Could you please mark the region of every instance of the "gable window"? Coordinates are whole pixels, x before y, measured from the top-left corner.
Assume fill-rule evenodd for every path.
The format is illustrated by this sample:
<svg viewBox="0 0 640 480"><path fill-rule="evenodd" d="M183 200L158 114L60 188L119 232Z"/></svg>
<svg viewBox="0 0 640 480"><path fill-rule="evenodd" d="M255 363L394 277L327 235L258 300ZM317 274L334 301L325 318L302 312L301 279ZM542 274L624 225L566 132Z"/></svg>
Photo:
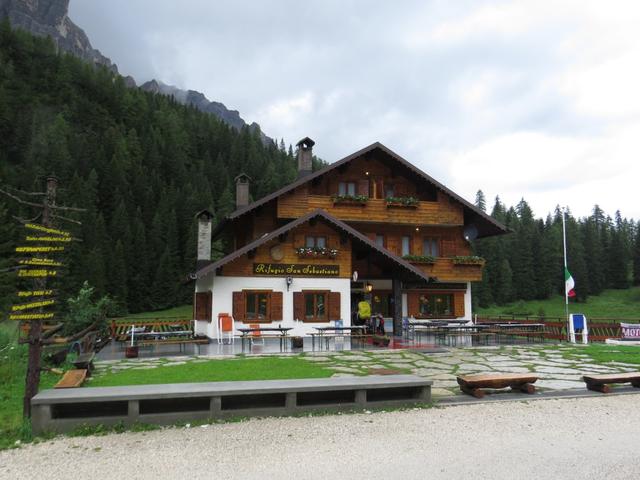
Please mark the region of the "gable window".
<svg viewBox="0 0 640 480"><path fill-rule="evenodd" d="M449 316L453 315L453 294L426 294L419 297L419 313L424 316L430 317L445 316Z"/></svg>
<svg viewBox="0 0 640 480"><path fill-rule="evenodd" d="M404 256L409 255L411 254L411 250L410 245L411 244L409 236L403 236L402 238L401 251L401 255Z"/></svg>
<svg viewBox="0 0 640 480"><path fill-rule="evenodd" d="M305 246L308 248L326 248L326 237L322 236L307 236L305 240Z"/></svg>
<svg viewBox="0 0 640 480"><path fill-rule="evenodd" d="M345 195L354 196L356 195L356 183L354 182L339 182L338 187L338 195L345 196Z"/></svg>
<svg viewBox="0 0 640 480"><path fill-rule="evenodd" d="M395 197L395 189L393 184L385 184L384 186L385 198Z"/></svg>
<svg viewBox="0 0 640 480"><path fill-rule="evenodd" d="M434 238L423 238L423 250L422 254L426 256L429 255L429 256L438 257L439 255L439 244L438 239Z"/></svg>
<svg viewBox="0 0 640 480"><path fill-rule="evenodd" d="M381 234L376 234L375 238L375 242L378 247L380 247L384 248L385 246L385 236Z"/></svg>
<svg viewBox="0 0 640 480"><path fill-rule="evenodd" d="M327 321L327 292L305 292L304 295L305 321L316 322L320 322Z"/></svg>
<svg viewBox="0 0 640 480"><path fill-rule="evenodd" d="M269 313L270 309L269 306L270 292L250 291L246 291L246 307L245 305L246 313L246 320L265 321L270 320Z"/></svg>

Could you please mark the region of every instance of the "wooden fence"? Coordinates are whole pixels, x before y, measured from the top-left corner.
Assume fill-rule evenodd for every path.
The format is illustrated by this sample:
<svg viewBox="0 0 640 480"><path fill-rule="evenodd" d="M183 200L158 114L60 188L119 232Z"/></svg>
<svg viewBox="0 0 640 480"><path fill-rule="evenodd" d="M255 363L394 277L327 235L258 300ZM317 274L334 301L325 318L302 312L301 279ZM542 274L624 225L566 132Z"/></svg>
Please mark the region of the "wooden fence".
<svg viewBox="0 0 640 480"><path fill-rule="evenodd" d="M507 315L500 315L490 317L476 316L476 322L482 324L511 323L544 323L545 335L545 339L560 340L567 340L567 322L565 318L561 317L547 317ZM632 319L626 319L602 317L593 317L588 318L589 342L602 342L609 338L621 338L622 334L620 326L620 322L629 323L640 323L640 318Z"/></svg>
<svg viewBox="0 0 640 480"><path fill-rule="evenodd" d="M160 318L117 318L111 319L110 326L110 334L112 339L126 337L128 331L133 324L136 327L145 327L149 330L160 333L165 332L169 332L176 329L183 330L193 330L192 325L193 320L182 317L162 317Z"/></svg>

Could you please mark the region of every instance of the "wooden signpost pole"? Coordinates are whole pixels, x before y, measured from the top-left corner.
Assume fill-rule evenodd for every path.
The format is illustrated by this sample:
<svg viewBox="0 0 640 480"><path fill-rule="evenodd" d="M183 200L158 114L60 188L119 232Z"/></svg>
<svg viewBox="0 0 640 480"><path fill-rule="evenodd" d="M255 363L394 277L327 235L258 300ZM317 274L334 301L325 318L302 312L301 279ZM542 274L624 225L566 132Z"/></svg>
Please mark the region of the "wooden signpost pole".
<svg viewBox="0 0 640 480"><path fill-rule="evenodd" d="M38 392L40 380L42 343L41 345L42 325L43 321L40 319L30 320L30 325L28 341L29 345L27 371L25 383L25 393L23 401L23 414L26 418L31 416L31 400ZM56 177L51 176L46 179L46 193L43 204L42 217L42 225L48 228L52 227L51 218L51 209L55 205L56 193L58 181ZM47 278L46 276L37 278L34 280L36 290L46 290ZM42 312L42 307L38 310Z"/></svg>

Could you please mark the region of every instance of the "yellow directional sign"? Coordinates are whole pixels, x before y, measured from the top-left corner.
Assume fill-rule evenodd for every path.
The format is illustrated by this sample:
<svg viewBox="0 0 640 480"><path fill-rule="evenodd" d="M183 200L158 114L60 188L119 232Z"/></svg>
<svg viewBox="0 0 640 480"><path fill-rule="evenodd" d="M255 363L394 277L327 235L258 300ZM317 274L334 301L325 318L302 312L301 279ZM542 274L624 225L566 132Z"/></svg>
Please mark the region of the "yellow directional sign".
<svg viewBox="0 0 640 480"><path fill-rule="evenodd" d="M60 236L26 236L26 241L33 242L61 242L66 243L72 241L72 237Z"/></svg>
<svg viewBox="0 0 640 480"><path fill-rule="evenodd" d="M66 248L63 246L23 246L15 248L16 253L48 253L63 252Z"/></svg>
<svg viewBox="0 0 640 480"><path fill-rule="evenodd" d="M50 234L62 236L70 236L70 233L65 231L55 229L42 226L43 225L31 224L26 224L25 227L32 230Z"/></svg>
<svg viewBox="0 0 640 480"><path fill-rule="evenodd" d="M21 313L19 314L10 314L8 319L13 320L26 321L31 320L50 319L54 318L55 313Z"/></svg>
<svg viewBox="0 0 640 480"><path fill-rule="evenodd" d="M50 296L54 295L54 290L50 289L46 290L42 290L24 291L19 291L18 293L18 297L23 298L27 298L45 296Z"/></svg>
<svg viewBox="0 0 640 480"><path fill-rule="evenodd" d="M27 303L28 304L12 305L12 312L17 312L50 306L56 304L56 300L50 299L49 300L45 300Z"/></svg>
<svg viewBox="0 0 640 480"><path fill-rule="evenodd" d="M30 259L24 259L17 261L21 265L38 266L55 267L61 267L64 265L60 262L56 261L52 259L46 258L35 257Z"/></svg>
<svg viewBox="0 0 640 480"><path fill-rule="evenodd" d="M50 277L56 277L58 272L54 270L44 269L39 269L35 270L18 270L18 277L23 278L33 278Z"/></svg>

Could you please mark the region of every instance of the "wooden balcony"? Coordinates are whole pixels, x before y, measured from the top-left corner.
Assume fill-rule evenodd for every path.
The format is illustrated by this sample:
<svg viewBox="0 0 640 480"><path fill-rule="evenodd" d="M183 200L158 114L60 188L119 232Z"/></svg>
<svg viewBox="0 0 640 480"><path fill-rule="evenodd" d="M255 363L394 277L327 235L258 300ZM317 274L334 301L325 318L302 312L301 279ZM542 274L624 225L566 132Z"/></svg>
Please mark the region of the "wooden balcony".
<svg viewBox="0 0 640 480"><path fill-rule="evenodd" d="M479 264L455 264L452 258L438 257L434 263L430 263L410 262L415 266L419 268L429 275L437 278L440 282L482 281L482 271L483 265Z"/></svg>
<svg viewBox="0 0 640 480"><path fill-rule="evenodd" d="M330 196L316 195L307 195L300 192L278 198L277 214L279 218L297 218L312 210L319 208L323 209L340 220L397 224L424 225L463 225L463 207L459 205L441 201L435 202L420 201L417 205L409 207L393 206L388 206L385 199L376 199L370 198L362 204L352 203L335 203Z"/></svg>

